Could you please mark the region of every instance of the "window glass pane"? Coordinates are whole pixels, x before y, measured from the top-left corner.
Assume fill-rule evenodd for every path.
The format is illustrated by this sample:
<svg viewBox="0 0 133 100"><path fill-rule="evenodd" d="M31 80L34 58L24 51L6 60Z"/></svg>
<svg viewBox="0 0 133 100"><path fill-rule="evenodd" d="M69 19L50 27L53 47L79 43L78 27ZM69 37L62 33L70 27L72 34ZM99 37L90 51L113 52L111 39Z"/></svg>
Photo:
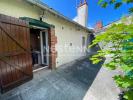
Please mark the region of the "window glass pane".
<svg viewBox="0 0 133 100"><path fill-rule="evenodd" d="M85 46L85 37L82 37L82 46Z"/></svg>

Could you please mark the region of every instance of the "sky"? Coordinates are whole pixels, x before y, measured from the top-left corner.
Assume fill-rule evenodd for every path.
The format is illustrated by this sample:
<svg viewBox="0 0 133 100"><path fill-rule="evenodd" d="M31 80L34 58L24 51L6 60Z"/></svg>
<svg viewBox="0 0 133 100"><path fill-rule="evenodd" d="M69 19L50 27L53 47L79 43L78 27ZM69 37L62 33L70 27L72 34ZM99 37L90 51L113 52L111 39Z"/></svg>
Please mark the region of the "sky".
<svg viewBox="0 0 133 100"><path fill-rule="evenodd" d="M101 21L103 22L104 26L110 23L119 19L123 16L128 14L128 8L129 8L133 5L128 5L124 4L118 9L116 10L112 7L114 6L110 6L106 8L104 8L100 7L97 3L98 3L98 0L87 0L88 4L88 27L94 27L96 23L96 22ZM80 0L40 0L49 6L62 14L67 17L73 20L77 15L77 8L76 8L78 3L79 3Z"/></svg>

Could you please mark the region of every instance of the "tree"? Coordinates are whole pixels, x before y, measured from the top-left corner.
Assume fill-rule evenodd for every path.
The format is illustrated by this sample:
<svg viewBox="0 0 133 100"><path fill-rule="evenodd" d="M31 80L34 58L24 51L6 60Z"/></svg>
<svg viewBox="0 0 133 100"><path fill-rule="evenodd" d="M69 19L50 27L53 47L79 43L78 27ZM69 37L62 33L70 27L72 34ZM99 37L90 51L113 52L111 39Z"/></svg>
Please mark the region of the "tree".
<svg viewBox="0 0 133 100"><path fill-rule="evenodd" d="M123 5L124 3L127 4L133 4L133 0L99 0L98 4L102 6L104 8L105 8L109 5L114 5L114 8L117 9ZM133 13L133 7L131 7L130 9L129 7L129 12L132 13Z"/></svg>
<svg viewBox="0 0 133 100"><path fill-rule="evenodd" d="M126 24L127 20L127 19L124 18L123 21L125 22L118 24L114 24L110 26L110 27L106 29L106 31L101 34L96 36L95 40L93 40L93 43L88 47L92 47L100 43L105 47L107 47L105 50L105 48L98 51L97 54L93 55L91 58L91 59L94 65L102 61L104 57L105 58L110 57L111 59L102 66L104 66L112 70L120 69L123 73L123 75L117 75L113 77L113 78L118 86L123 89L125 90L124 98L127 100L133 100L133 18L131 23Z"/></svg>

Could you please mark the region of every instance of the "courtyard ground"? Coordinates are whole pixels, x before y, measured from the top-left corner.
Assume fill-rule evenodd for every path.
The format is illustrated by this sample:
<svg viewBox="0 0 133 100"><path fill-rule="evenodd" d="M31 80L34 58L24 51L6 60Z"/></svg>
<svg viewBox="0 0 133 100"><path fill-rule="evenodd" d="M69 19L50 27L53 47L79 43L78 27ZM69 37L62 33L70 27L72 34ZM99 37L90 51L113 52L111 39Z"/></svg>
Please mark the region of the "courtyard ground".
<svg viewBox="0 0 133 100"><path fill-rule="evenodd" d="M88 57L84 59L77 60L68 64L62 66L56 70L50 71L52 70L45 69L34 73L34 77L33 80L22 85L2 95L0 93L0 100L84 100L118 100L116 99L117 93L117 89L114 85L112 81L112 77L105 69L101 68L102 64L103 63L97 64L99 65L94 65L89 61L89 57Z"/></svg>

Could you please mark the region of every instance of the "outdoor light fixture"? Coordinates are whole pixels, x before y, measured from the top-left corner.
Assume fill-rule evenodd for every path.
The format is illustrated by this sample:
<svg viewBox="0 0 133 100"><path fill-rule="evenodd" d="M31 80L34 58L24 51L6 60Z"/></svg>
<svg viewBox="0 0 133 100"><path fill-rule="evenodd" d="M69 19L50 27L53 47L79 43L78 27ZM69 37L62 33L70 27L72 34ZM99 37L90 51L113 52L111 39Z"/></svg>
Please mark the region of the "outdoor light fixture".
<svg viewBox="0 0 133 100"><path fill-rule="evenodd" d="M40 15L39 18L41 22L45 17L46 20L47 16L45 16L49 14L48 13L46 10L42 10Z"/></svg>
<svg viewBox="0 0 133 100"><path fill-rule="evenodd" d="M40 36L36 37L39 39L40 39Z"/></svg>

